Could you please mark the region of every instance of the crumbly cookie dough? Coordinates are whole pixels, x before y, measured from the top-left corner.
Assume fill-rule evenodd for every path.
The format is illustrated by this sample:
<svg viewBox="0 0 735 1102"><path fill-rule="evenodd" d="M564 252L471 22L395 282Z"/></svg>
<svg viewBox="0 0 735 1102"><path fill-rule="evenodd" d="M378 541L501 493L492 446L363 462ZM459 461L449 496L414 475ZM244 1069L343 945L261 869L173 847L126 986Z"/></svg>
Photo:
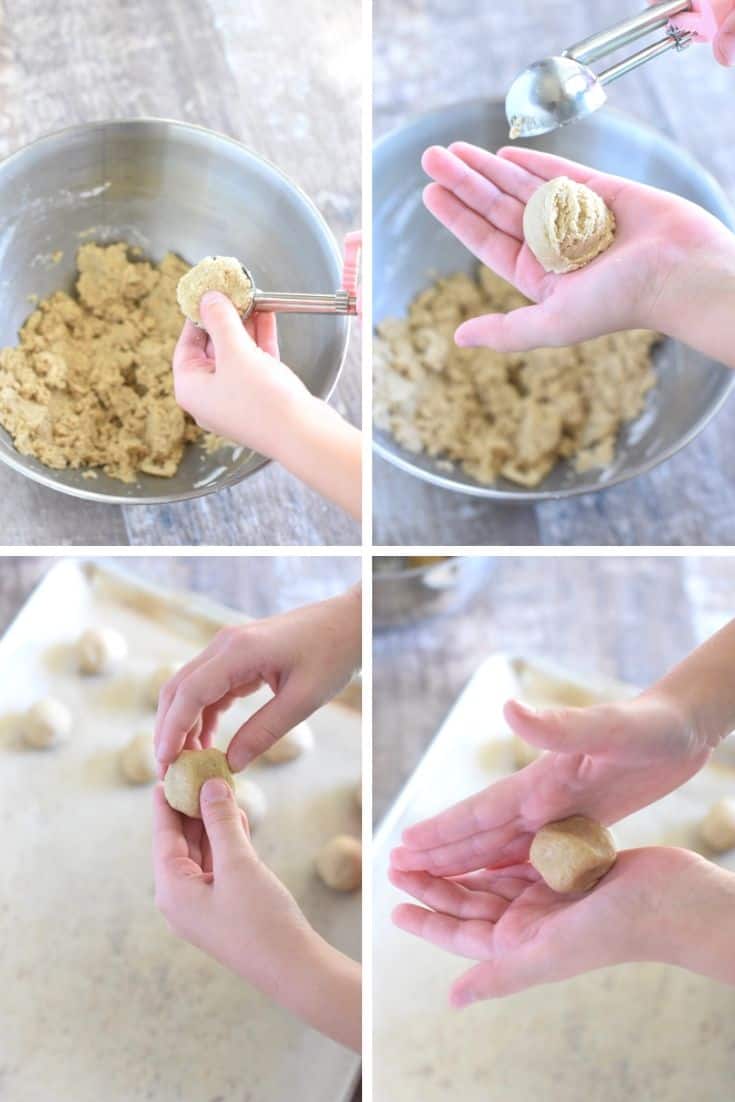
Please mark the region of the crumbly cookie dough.
<svg viewBox="0 0 735 1102"><path fill-rule="evenodd" d="M599 195L585 185L562 176L546 182L535 191L525 206L523 221L524 239L546 272L566 273L583 267L611 245L615 235L615 217Z"/></svg>
<svg viewBox="0 0 735 1102"><path fill-rule="evenodd" d="M201 324L199 305L202 295L208 291L218 291L226 295L241 313L246 313L252 302L254 289L251 281L236 258L211 256L203 259L187 272L179 281L177 288L177 299L182 313L197 325Z"/></svg>
<svg viewBox="0 0 735 1102"><path fill-rule="evenodd" d="M455 328L468 318L491 312L506 312L527 303L527 299L488 269L480 266L476 278L462 272L440 280L420 294L409 307L407 318L385 320L378 325L374 348L374 421L408 451L436 456L448 470L455 463L480 483L491 484L501 476L527 487L537 486L562 458L570 460L578 472L609 465L614 459L619 428L642 413L647 392L656 384L649 353L659 336L645 331L617 333L567 348L548 348L510 354L484 348L460 349L454 343Z"/></svg>
<svg viewBox="0 0 735 1102"><path fill-rule="evenodd" d="M76 298L60 291L41 301L20 330L19 346L0 350L0 423L12 436L16 449L52 468L100 468L109 476L132 483L140 472L169 478L177 472L186 443L200 437L201 431L174 400L171 358L182 324L176 301L176 286L188 265L170 252L157 267L141 260L132 260L125 242L104 246L88 243L78 249Z"/></svg>

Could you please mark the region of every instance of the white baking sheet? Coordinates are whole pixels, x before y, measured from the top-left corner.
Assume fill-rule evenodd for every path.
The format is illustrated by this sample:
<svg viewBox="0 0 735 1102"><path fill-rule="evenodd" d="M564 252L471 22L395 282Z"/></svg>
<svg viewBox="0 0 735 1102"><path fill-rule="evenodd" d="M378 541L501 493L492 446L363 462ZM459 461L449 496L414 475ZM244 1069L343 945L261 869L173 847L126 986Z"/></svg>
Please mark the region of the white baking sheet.
<svg viewBox="0 0 735 1102"><path fill-rule="evenodd" d="M129 787L119 780L117 754L131 734L153 725L153 714L140 695L145 674L163 659L192 656L233 613L192 594L173 597L91 566L65 560L51 569L0 642L0 814L3 842L0 864L0 1099L9 1102L277 1102L297 1096L301 1102L348 1100L358 1072L357 1057L302 1025L194 948L174 938L154 906L151 864L151 789ZM254 834L256 847L297 898L310 920L328 940L355 958L360 952L360 897L332 894L314 878L311 862L317 849L336 832L360 833L352 791L360 771L360 721L358 713L331 704L314 715L315 752L282 767L254 766L250 773L269 798L270 814ZM58 751L32 752L17 745L14 715L48 692L67 702L76 718L71 743ZM75 673L70 646L87 625L114 625L128 637L131 654L122 672L109 678L83 679ZM258 702L238 704L224 721L220 745Z"/></svg>
<svg viewBox="0 0 735 1102"><path fill-rule="evenodd" d="M513 694L535 701L584 703L630 695L632 688L605 680L589 681L525 659L494 656L483 664L468 685L376 835L374 849L374 1102L436 1102L455 1098L464 1102L694 1102L717 1102L732 1097L735 1066L735 990L675 968L648 964L623 965L459 1011L448 1008L448 986L473 963L446 953L394 928L389 918L394 905L409 898L392 887L386 877L389 853L405 826L434 813L489 784L512 769L512 749L501 706ZM720 765L709 768L653 807L629 817L614 828L620 848L659 843L694 845L696 824L713 800L735 792L735 771Z"/></svg>

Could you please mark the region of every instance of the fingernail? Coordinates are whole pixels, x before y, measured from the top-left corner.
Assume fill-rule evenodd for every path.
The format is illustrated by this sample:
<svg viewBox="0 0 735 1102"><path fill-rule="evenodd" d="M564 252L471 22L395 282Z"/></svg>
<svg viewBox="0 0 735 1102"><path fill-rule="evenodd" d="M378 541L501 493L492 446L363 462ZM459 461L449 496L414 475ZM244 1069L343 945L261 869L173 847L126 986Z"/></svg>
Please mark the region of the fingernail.
<svg viewBox="0 0 735 1102"><path fill-rule="evenodd" d="M512 701L516 710L531 718L537 717L539 713L538 710L523 703L518 701Z"/></svg>
<svg viewBox="0 0 735 1102"><path fill-rule="evenodd" d="M229 800L231 791L229 786L223 779L215 778L206 781L202 787L201 792L201 799L208 803L214 803Z"/></svg>
<svg viewBox="0 0 735 1102"><path fill-rule="evenodd" d="M463 1009L475 1002L475 995L470 991L462 991L458 993L455 993L453 1001L454 1005L457 1009Z"/></svg>

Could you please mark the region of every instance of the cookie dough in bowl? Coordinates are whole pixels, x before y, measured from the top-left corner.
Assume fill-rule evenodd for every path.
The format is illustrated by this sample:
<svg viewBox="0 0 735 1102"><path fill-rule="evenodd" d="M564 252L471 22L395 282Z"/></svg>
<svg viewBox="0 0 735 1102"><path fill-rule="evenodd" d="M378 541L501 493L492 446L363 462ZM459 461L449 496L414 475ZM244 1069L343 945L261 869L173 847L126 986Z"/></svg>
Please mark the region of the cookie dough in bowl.
<svg viewBox="0 0 735 1102"><path fill-rule="evenodd" d="M203 295L209 291L218 291L227 296L241 314L247 313L252 304L254 292L252 281L237 258L226 256L207 256L180 278L177 288L177 300L183 314L195 324L200 325L199 303Z"/></svg>

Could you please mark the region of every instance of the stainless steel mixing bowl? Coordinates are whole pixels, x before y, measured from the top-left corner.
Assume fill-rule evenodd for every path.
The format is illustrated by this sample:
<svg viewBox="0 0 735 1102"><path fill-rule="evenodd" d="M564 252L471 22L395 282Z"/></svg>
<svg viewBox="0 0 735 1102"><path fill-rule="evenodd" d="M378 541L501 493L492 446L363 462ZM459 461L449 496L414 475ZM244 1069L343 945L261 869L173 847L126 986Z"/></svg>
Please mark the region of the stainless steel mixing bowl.
<svg viewBox="0 0 735 1102"><path fill-rule="evenodd" d="M465 140L493 150L507 144L507 124L503 104L479 100L460 103L423 115L385 137L375 148L373 198L374 320L403 315L414 296L438 276L474 269L476 259L422 207L421 192L428 181L420 166L421 153L430 145ZM732 371L669 339L654 352L658 382L642 415L621 431L616 458L609 468L577 474L568 463L560 463L537 488L527 489L501 478L492 486L482 485L459 469L443 470L435 459L404 450L386 432L374 431L375 450L385 459L417 477L452 490L504 501L525 503L601 490L651 469L689 442L722 405L735 381ZM616 111L607 108L573 125L523 143L676 193L700 204L735 230L735 212L715 180L687 154L656 131Z"/></svg>
<svg viewBox="0 0 735 1102"><path fill-rule="evenodd" d="M341 257L329 228L307 196L279 170L236 141L200 127L159 118L87 123L48 135L10 155L0 165L0 347L16 344L18 331L31 309L29 295L45 296L58 289L72 290L77 247L88 240L106 243L122 240L141 247L147 258L158 261L170 250L192 264L209 254L235 255L249 265L262 288L331 292L341 284ZM0 428L0 458L15 469L45 485L76 496L113 503L163 503L195 497L238 483L267 461L252 452L225 448L208 455L200 445L190 445L175 477L166 480L143 474L130 486L101 474L91 482L75 470L56 471L17 453L8 434ZM334 387L346 353L349 323L345 317L291 316L279 318L280 352L314 394L327 398ZM63 254L58 264L52 258L59 249Z"/></svg>

